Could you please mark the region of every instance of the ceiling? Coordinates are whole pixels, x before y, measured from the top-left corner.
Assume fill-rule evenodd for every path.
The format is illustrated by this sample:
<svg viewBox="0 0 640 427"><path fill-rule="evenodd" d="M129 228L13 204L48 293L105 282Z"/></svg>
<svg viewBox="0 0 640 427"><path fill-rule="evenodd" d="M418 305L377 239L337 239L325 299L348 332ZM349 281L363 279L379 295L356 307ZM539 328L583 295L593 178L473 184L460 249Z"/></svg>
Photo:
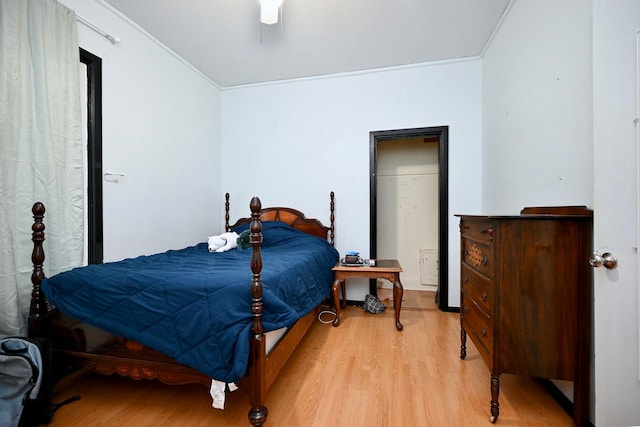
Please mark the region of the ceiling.
<svg viewBox="0 0 640 427"><path fill-rule="evenodd" d="M112 6L222 87L373 69L479 56L511 0L284 0L280 22L271 26L259 23L259 0L105 0Z"/></svg>

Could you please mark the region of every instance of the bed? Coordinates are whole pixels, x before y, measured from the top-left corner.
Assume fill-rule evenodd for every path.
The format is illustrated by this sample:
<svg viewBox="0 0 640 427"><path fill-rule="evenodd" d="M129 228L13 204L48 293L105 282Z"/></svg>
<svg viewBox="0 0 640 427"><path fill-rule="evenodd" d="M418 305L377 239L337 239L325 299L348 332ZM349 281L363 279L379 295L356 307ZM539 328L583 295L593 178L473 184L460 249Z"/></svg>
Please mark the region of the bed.
<svg viewBox="0 0 640 427"><path fill-rule="evenodd" d="M248 392L250 407L248 417L252 426L263 426L267 419L266 392L313 322L321 306L330 297L333 274L331 269L339 257L334 247L334 192L330 193L330 225L326 226L295 209L284 207L262 208L260 200L255 196L250 203L251 216L229 223L229 193L225 197L225 230L233 231L249 230L251 248L220 253L208 252L206 242L181 250L74 269L46 279L44 272L45 206L38 202L33 205L32 297L29 318L29 335L47 337L53 341L56 372L58 377L82 367L107 375L117 374L135 379L156 379L167 384L200 383L213 388L236 383Z"/></svg>

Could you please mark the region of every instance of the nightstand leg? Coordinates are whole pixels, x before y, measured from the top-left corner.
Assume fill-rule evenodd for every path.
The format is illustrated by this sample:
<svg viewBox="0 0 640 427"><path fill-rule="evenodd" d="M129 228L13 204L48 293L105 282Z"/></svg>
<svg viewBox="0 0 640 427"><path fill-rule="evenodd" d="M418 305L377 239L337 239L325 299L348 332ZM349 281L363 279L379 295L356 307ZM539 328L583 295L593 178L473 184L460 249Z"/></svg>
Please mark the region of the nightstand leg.
<svg viewBox="0 0 640 427"><path fill-rule="evenodd" d="M332 294L334 306L335 306L336 314L333 324L334 327L338 326L339 324L341 313L341 304L339 296L339 288L341 283L340 280L335 280L332 286Z"/></svg>
<svg viewBox="0 0 640 427"><path fill-rule="evenodd" d="M400 321L400 314L402 302L403 294L403 287L397 274L394 283L394 288L393 292L394 304L395 315L396 327L398 331L403 331L403 326Z"/></svg>

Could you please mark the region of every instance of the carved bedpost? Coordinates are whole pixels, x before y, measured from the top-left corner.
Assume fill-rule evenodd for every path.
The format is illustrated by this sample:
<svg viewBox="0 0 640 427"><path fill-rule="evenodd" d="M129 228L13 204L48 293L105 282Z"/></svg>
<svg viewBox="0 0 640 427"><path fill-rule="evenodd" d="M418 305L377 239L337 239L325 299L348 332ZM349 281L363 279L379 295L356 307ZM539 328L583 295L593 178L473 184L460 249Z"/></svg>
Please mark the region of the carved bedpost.
<svg viewBox="0 0 640 427"><path fill-rule="evenodd" d="M251 289L252 301L252 316L253 320L251 332L250 345L249 375L250 387L250 400L251 408L248 415L251 426L263 426L267 418L268 412L264 403L266 395L265 366L266 345L261 317L263 312L261 272L262 268L261 247L263 239L262 232L262 224L260 219L261 205L259 198L253 197L250 203L251 215L250 232L250 240L253 250L251 259L252 281Z"/></svg>
<svg viewBox="0 0 640 427"><path fill-rule="evenodd" d="M329 241L332 246L335 246L335 236L334 232L335 232L334 222L335 218L334 214L335 208L335 196L333 191L331 191L330 194L330 237Z"/></svg>
<svg viewBox="0 0 640 427"><path fill-rule="evenodd" d="M33 265L33 271L31 277L31 281L33 286L32 291L28 324L28 336L39 336L43 331L43 325L48 309L46 300L41 290L41 283L44 279L44 274L43 265L45 258L43 243L45 239L45 226L43 220L45 212L45 206L40 202L36 202L32 208L34 222L32 226L32 235L33 249L31 258Z"/></svg>
<svg viewBox="0 0 640 427"><path fill-rule="evenodd" d="M227 192L225 195L225 231L228 232L232 230L230 230L229 219L229 211L230 205L229 200L231 195Z"/></svg>

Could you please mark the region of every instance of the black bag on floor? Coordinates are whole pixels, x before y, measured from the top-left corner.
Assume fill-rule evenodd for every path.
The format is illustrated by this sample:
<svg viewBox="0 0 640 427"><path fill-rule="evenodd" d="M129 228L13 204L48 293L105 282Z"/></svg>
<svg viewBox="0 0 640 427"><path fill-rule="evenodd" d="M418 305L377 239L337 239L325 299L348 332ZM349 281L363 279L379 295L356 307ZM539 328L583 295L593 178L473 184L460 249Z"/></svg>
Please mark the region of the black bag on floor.
<svg viewBox="0 0 640 427"><path fill-rule="evenodd" d="M381 302L375 295L367 294L364 301L363 306L363 311L367 311L374 314L380 314L386 309L386 305Z"/></svg>
<svg viewBox="0 0 640 427"><path fill-rule="evenodd" d="M31 338L12 337L0 339L0 427L30 427L49 422L53 414L51 405L53 392L52 369L52 346L49 340L41 338Z"/></svg>

